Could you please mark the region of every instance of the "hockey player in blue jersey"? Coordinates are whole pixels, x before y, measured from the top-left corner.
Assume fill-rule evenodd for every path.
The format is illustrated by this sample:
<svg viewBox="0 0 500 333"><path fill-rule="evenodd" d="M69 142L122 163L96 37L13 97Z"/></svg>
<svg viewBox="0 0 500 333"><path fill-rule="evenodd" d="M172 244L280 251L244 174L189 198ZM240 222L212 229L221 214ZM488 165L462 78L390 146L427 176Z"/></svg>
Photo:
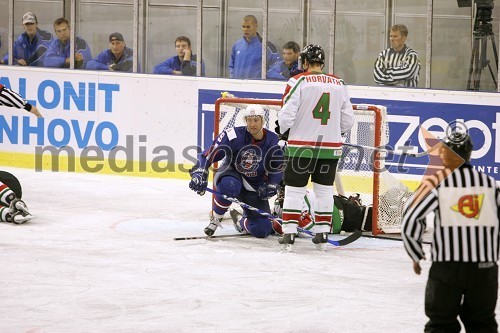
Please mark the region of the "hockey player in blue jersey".
<svg viewBox="0 0 500 333"><path fill-rule="evenodd" d="M192 178L189 184L190 188L200 195L204 194L208 184L208 169L213 163L224 159L221 166L214 175L214 183L217 191L227 196L232 197L271 214L268 199L276 195L279 184L283 176L283 150L278 144L279 138L275 133L263 128L264 120L264 111L260 105L250 105L244 112L246 126L236 127L223 131L214 141L210 147L200 154L197 163L190 172ZM267 218L253 211L244 209L243 216L235 226L240 232L247 232L258 238L266 238L272 231L272 225ZM212 205L212 212L209 225L204 229L205 234L212 236L229 208L231 202L221 197L216 195Z"/></svg>

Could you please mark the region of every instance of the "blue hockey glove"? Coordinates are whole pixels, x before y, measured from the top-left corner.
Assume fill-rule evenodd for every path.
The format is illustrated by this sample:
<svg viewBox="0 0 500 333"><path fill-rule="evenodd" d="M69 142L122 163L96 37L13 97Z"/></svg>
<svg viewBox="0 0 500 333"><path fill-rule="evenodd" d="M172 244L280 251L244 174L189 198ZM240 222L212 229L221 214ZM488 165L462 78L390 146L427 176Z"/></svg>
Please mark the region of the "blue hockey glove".
<svg viewBox="0 0 500 333"><path fill-rule="evenodd" d="M191 176L191 180L189 184L189 188L191 189L201 196L204 195L206 189L208 185L208 171L203 168L199 168L192 171L190 171Z"/></svg>
<svg viewBox="0 0 500 333"><path fill-rule="evenodd" d="M257 192L260 199L265 200L266 200L276 195L278 191L278 186L277 184L273 184L267 183L269 184L263 184L258 188Z"/></svg>

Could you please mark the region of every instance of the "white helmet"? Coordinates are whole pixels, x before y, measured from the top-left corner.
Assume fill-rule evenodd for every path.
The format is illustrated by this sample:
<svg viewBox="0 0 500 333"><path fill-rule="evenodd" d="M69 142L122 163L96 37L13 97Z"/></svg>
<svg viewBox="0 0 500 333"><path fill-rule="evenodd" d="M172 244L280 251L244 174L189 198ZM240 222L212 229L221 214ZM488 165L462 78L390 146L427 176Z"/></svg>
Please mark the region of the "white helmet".
<svg viewBox="0 0 500 333"><path fill-rule="evenodd" d="M243 115L245 120L246 120L247 117L256 116L260 116L263 121L264 121L264 110L261 105L257 104L253 104L248 106L247 107L244 111Z"/></svg>

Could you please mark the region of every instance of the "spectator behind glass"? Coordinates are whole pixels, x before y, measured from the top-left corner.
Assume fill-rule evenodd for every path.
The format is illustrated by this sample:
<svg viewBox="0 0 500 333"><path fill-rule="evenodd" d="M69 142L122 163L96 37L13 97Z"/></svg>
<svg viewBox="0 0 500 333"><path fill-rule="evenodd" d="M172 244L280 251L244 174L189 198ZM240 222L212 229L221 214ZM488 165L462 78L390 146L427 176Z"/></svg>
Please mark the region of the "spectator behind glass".
<svg viewBox="0 0 500 333"><path fill-rule="evenodd" d="M374 81L381 85L411 87L416 87L418 83L419 77L420 65L417 52L406 46L405 42L409 31L405 25L399 24L391 27L390 32L390 41L391 47L381 52L376 60L374 68Z"/></svg>
<svg viewBox="0 0 500 333"><path fill-rule="evenodd" d="M109 35L109 42L110 46L109 49L104 50L95 58L89 61L86 66L86 69L105 70L127 72L132 72L133 68L133 51L131 48L127 47L122 34L118 32L115 32ZM139 67L138 70L140 72Z"/></svg>
<svg viewBox="0 0 500 333"><path fill-rule="evenodd" d="M260 79L262 75L262 39L257 32L257 20L255 16L251 15L248 15L243 18L242 23L243 37L237 41L235 43L232 48L228 70L229 68L230 78L245 79ZM267 62L268 68L280 59L277 54L272 51L272 47L276 50L275 46L268 42L267 53Z"/></svg>
<svg viewBox="0 0 500 333"><path fill-rule="evenodd" d="M288 41L283 47L282 55L283 57L283 61L279 61L270 67L267 73L267 79L283 80L287 80L303 71L298 68L298 60L300 53L300 47L297 43L293 41Z"/></svg>
<svg viewBox="0 0 500 333"><path fill-rule="evenodd" d="M167 60L157 65L153 68L153 74L165 74L178 75L195 76L196 74L197 64L196 55L192 54L191 46L191 42L189 38L184 36L178 36L175 41L175 46L177 55L167 59ZM205 77L205 66L202 60L202 70L201 75Z"/></svg>
<svg viewBox="0 0 500 333"><path fill-rule="evenodd" d="M51 43L44 62L44 65L48 67L63 68L70 68L70 31L69 22L63 18L59 18L54 21L54 29L57 36ZM92 59L90 48L85 40L77 36L75 38L75 69L84 69L88 61Z"/></svg>
<svg viewBox="0 0 500 333"><path fill-rule="evenodd" d="M24 32L20 34L14 42L13 53L14 64L22 66L43 66L46 53L52 40L52 34L38 28L37 17L33 12L26 12L22 18L22 23L24 30ZM8 64L8 52L1 61L0 59L0 64Z"/></svg>

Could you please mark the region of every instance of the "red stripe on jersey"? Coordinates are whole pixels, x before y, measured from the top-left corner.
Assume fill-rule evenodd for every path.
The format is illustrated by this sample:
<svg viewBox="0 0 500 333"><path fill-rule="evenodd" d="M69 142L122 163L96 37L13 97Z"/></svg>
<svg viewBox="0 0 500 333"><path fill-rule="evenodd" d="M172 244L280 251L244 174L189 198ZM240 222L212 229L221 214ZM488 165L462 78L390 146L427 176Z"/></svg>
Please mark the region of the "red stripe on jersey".
<svg viewBox="0 0 500 333"><path fill-rule="evenodd" d="M299 221L301 217L301 213L289 213L283 212L282 217L283 221L293 221L297 222Z"/></svg>
<svg viewBox="0 0 500 333"><path fill-rule="evenodd" d="M7 188L8 188L8 186L4 184L1 184L0 187L0 191L2 191Z"/></svg>
<svg viewBox="0 0 500 333"><path fill-rule="evenodd" d="M331 213L330 215L316 215L315 218L315 222L318 223L324 222L331 223L332 217Z"/></svg>
<svg viewBox="0 0 500 333"><path fill-rule="evenodd" d="M289 140L288 143L290 145L306 145L318 147L341 147L342 143L321 142L308 141L290 140Z"/></svg>

